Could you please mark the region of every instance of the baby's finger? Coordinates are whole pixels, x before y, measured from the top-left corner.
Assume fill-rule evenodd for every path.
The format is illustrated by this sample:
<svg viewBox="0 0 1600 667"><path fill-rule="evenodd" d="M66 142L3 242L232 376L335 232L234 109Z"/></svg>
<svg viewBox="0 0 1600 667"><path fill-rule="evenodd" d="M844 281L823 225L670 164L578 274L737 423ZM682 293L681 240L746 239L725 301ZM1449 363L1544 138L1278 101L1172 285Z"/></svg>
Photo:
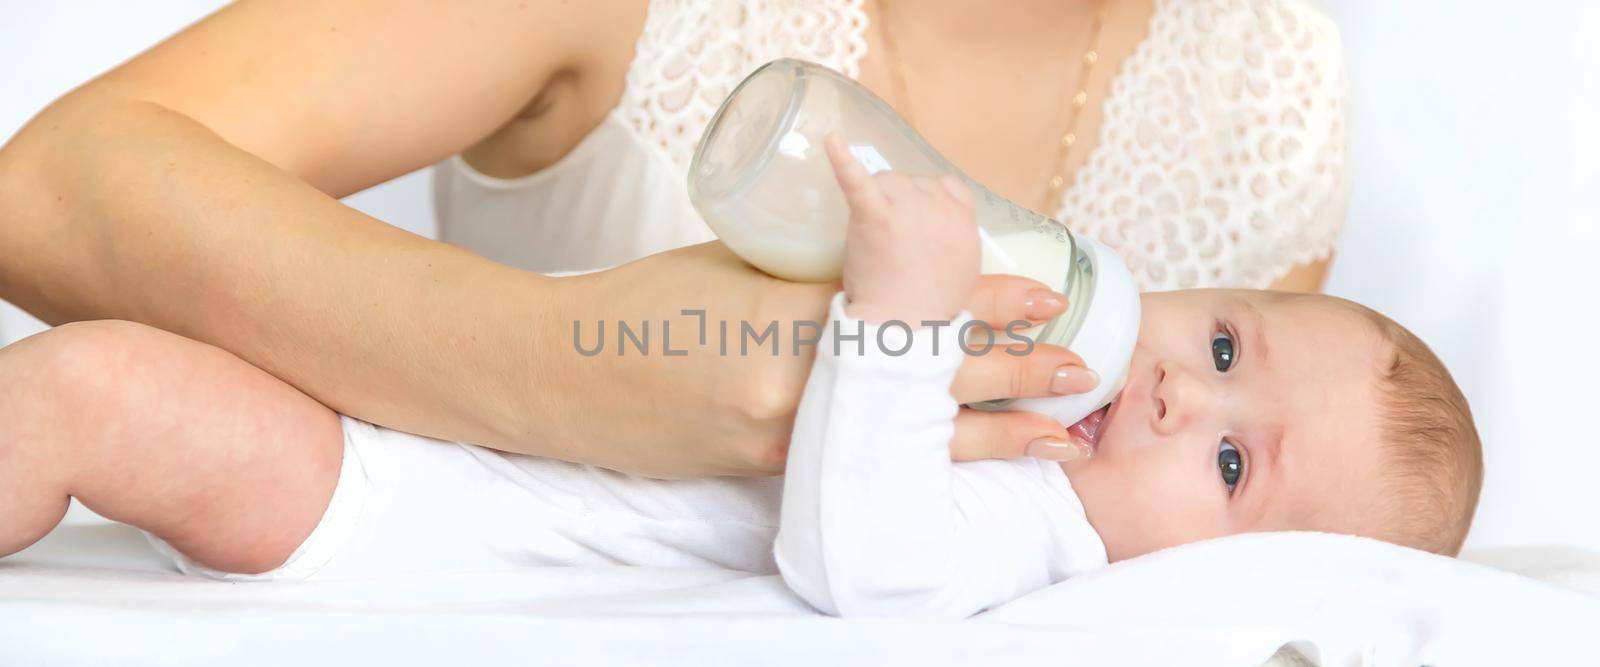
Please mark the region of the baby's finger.
<svg viewBox="0 0 1600 667"><path fill-rule="evenodd" d="M878 172L872 176L885 202L892 206L908 201L914 195L920 192L914 182L914 178L908 174L891 169Z"/></svg>
<svg viewBox="0 0 1600 667"><path fill-rule="evenodd" d="M1029 412L989 412L962 408L958 414L950 447L952 459L958 461L969 461L987 459L1011 459L1029 456L1054 461L1067 461L1089 456L1093 451L1086 445L1078 444L1061 425L1045 415Z"/></svg>
<svg viewBox="0 0 1600 667"><path fill-rule="evenodd" d="M1080 357L1066 348L1053 345L1035 344L1031 352L1021 355L1008 352L1024 350L1023 344L1001 345L997 343L984 354L973 354L964 359L952 384L951 393L961 404L1004 398L1044 397L1082 393L1092 389L1099 384L1098 374L1087 368ZM982 343L969 343L968 350L980 350ZM997 332L997 340L1004 340L1002 332Z"/></svg>
<svg viewBox="0 0 1600 667"><path fill-rule="evenodd" d="M848 202L854 207L880 207L884 205L884 200L877 184L865 168L848 150L843 140L835 133L831 133L824 139L824 149L835 173L836 179Z"/></svg>
<svg viewBox="0 0 1600 667"><path fill-rule="evenodd" d="M930 197L935 198L942 197L944 193L943 188L937 179L925 177L916 177L912 179L917 189Z"/></svg>
<svg viewBox="0 0 1600 667"><path fill-rule="evenodd" d="M939 177L938 181L957 203L969 207L973 205L973 199L971 189L959 178L953 175L946 174Z"/></svg>

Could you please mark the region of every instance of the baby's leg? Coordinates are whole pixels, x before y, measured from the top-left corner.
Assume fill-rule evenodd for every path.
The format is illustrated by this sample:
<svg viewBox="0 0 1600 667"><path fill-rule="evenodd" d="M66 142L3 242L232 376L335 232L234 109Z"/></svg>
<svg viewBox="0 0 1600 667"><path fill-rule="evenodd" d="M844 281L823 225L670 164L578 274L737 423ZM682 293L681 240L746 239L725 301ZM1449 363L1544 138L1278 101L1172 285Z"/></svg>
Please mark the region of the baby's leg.
<svg viewBox="0 0 1600 667"><path fill-rule="evenodd" d="M334 490L342 460L343 437L338 415L282 381L223 350L143 325L116 320L67 324L0 349L0 556L13 553L40 539L60 521L72 496L103 516L148 530L199 563L228 572L255 573L279 567L319 522Z"/></svg>

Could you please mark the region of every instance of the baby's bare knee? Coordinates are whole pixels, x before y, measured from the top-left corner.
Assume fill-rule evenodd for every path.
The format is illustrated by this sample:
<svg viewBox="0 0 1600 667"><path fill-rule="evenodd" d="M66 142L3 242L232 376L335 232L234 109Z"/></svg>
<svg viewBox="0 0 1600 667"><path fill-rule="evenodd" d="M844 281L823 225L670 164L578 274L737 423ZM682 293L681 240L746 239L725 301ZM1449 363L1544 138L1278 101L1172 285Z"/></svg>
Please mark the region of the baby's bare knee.
<svg viewBox="0 0 1600 667"><path fill-rule="evenodd" d="M108 379L108 372L125 371L125 360L133 358L153 341L148 327L126 322L85 322L59 326L0 349L0 506L33 522L35 528L46 531L58 520L66 505L67 485L82 457L79 444L87 432L108 422L104 417L129 404L118 395L129 390ZM18 546L37 538L33 536L10 546Z"/></svg>
<svg viewBox="0 0 1600 667"><path fill-rule="evenodd" d="M68 419L84 419L129 405L127 398L156 390L161 385L159 361L171 347L184 339L139 323L114 320L100 320L64 324L22 340L4 349L0 361L0 381L6 385L5 400L13 409L19 408L40 416L52 412Z"/></svg>

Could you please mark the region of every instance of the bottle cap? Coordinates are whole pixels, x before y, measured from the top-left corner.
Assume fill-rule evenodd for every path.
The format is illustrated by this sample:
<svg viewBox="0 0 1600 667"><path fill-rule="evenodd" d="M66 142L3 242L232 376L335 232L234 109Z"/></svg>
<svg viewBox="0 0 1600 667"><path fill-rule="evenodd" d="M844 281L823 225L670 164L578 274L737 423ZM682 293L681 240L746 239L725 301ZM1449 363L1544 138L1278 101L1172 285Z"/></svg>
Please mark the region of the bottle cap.
<svg viewBox="0 0 1600 667"><path fill-rule="evenodd" d="M1084 360L1086 366L1100 374L1100 383L1088 393L1052 397L1020 398L1005 404L1007 410L1025 410L1047 415L1065 426L1070 426L1111 402L1126 384L1133 351L1138 338L1141 315L1140 295L1131 274L1118 255L1102 244L1084 236L1074 234L1074 240L1092 255L1096 275L1088 312L1080 328L1067 347ZM1080 304L1069 304L1070 309Z"/></svg>

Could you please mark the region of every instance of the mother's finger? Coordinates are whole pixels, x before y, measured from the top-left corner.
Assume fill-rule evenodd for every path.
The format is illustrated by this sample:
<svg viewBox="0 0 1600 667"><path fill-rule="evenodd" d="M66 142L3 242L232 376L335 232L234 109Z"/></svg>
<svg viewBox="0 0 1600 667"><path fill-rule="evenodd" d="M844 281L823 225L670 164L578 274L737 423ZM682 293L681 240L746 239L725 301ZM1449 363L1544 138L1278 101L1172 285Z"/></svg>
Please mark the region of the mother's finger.
<svg viewBox="0 0 1600 667"><path fill-rule="evenodd" d="M987 274L981 276L967 304L967 308L975 319L989 323L992 328L1003 331L1011 321L1026 320L1037 323L1046 321L1065 311L1067 305L1065 297L1038 281L1017 275L1003 274Z"/></svg>
<svg viewBox="0 0 1600 667"><path fill-rule="evenodd" d="M950 446L952 459L959 461L1020 458L1027 456L1056 461L1065 461L1092 456L1092 448L1078 442L1056 421L1044 415L1025 411L991 412L963 408L958 414Z"/></svg>
<svg viewBox="0 0 1600 667"><path fill-rule="evenodd" d="M951 394L960 404L1003 398L1038 397L1082 393L1094 389L1100 378L1093 370L1086 368L1080 357L1064 347L1036 343L1030 353L1023 355L1008 353L1007 349L1021 352L1025 345L995 345L984 354L965 356L951 387Z"/></svg>

